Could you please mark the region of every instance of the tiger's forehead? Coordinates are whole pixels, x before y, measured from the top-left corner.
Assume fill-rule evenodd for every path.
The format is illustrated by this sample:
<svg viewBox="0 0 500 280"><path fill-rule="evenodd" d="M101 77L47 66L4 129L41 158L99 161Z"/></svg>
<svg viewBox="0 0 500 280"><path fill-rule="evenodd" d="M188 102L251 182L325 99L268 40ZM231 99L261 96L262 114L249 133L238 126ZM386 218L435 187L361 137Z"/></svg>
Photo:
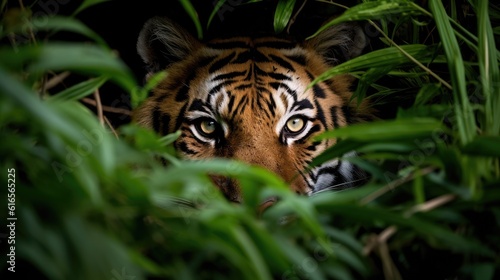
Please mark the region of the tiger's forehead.
<svg viewBox="0 0 500 280"><path fill-rule="evenodd" d="M209 42L198 54L199 68L195 70L199 74L196 89L192 97L216 105L227 103L231 105L235 103L255 104L256 108L275 109L277 103L285 104L310 97L312 93L307 88L313 76L307 69L307 52L299 45L290 41L273 38L263 38L253 39L241 37Z"/></svg>

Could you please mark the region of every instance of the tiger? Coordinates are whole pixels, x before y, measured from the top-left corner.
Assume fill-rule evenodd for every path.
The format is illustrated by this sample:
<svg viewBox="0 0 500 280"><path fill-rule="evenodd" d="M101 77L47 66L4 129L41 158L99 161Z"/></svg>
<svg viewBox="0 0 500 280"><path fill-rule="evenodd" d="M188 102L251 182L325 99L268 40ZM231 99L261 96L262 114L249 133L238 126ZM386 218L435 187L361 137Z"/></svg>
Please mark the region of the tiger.
<svg viewBox="0 0 500 280"><path fill-rule="evenodd" d="M345 73L310 86L312 81L330 68L342 62L360 55L367 44L367 39L361 27L353 23L345 23L329 27L312 39L299 41L281 36L247 36L225 37L201 42L179 25L168 18L154 17L147 21L140 32L137 42L137 51L147 67L147 78L160 71L167 71L167 75L152 91L150 96L134 111L133 120L141 126L149 128L162 136L180 130L180 135L173 145L181 158L192 160L203 160L213 158L231 159L262 167L276 174L286 182L292 191L302 195L310 195L327 190L340 190L352 187L366 176L365 172L350 162L333 159L319 166L308 168L314 158L337 143L336 139L314 140L316 136L326 131L369 120L373 115L368 103L364 101L360 104L351 100L354 77ZM229 201L238 203L242 201L242 192L236 180L219 176L212 176L212 180Z"/></svg>

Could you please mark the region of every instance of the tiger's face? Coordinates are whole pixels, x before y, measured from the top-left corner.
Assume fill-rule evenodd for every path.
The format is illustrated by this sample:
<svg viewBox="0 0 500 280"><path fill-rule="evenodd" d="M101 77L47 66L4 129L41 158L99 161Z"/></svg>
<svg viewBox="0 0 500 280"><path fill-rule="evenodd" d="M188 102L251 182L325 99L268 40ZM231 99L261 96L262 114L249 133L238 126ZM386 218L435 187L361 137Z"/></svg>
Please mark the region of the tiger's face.
<svg viewBox="0 0 500 280"><path fill-rule="evenodd" d="M311 81L341 59L331 54L342 53L349 58L358 54L365 45L363 34L351 24L331 28L310 42L300 43L272 37L251 38L247 37L214 40L204 44L199 42L182 29L167 19L153 18L145 24L138 41L138 51L153 73L165 69L168 75L155 89L152 96L136 110L134 118L140 124L153 129L162 135L181 130L181 135L174 145L182 157L189 159L227 158L261 166L277 174L290 184L291 189L300 194L309 194L328 188L345 188L358 178L359 172L352 164L334 159L312 170L306 171L307 167L315 157L334 144L336 140L314 141L314 137L322 132L344 126L356 120L361 114L355 114L350 102L352 77L345 75L340 75L328 81L309 87ZM242 198L236 181L214 175L213 180L229 200L238 202Z"/></svg>

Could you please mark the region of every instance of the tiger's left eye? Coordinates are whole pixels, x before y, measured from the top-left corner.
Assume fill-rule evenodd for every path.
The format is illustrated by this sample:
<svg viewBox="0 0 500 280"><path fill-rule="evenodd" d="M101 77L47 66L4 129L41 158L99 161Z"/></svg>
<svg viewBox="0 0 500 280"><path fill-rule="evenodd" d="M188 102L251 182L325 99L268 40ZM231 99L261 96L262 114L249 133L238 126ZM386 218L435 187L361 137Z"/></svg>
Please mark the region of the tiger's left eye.
<svg viewBox="0 0 500 280"><path fill-rule="evenodd" d="M301 132L305 127L306 123L306 120L302 117L293 117L289 119L286 124L286 130L290 133L296 134Z"/></svg>

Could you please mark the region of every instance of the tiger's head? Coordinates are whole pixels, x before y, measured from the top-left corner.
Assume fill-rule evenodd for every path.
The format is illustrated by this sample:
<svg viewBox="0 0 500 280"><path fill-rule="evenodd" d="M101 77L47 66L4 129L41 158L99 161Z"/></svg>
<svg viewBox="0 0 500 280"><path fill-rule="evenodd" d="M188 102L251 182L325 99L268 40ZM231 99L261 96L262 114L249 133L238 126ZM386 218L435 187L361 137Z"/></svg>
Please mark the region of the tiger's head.
<svg viewBox="0 0 500 280"><path fill-rule="evenodd" d="M334 144L336 140L313 141L314 135L353 123L369 115L366 103L359 106L350 103L352 76L340 75L309 88L310 82L335 64L359 55L366 44L366 40L360 28L353 24L344 24L330 27L310 41L298 42L272 37L237 37L200 42L179 26L166 18L152 18L144 25L137 43L138 52L149 68L150 74L167 69L167 77L157 85L151 96L135 111L134 118L138 124L151 128L162 135L180 130L181 134L174 145L181 156L188 159L227 158L261 166L277 174L290 184L291 189L300 194L310 194L326 189L342 189L351 186L360 176L359 170L352 164L334 159L312 170L306 170L313 158ZM214 176L213 181L230 201L242 201L238 183L230 179Z"/></svg>

